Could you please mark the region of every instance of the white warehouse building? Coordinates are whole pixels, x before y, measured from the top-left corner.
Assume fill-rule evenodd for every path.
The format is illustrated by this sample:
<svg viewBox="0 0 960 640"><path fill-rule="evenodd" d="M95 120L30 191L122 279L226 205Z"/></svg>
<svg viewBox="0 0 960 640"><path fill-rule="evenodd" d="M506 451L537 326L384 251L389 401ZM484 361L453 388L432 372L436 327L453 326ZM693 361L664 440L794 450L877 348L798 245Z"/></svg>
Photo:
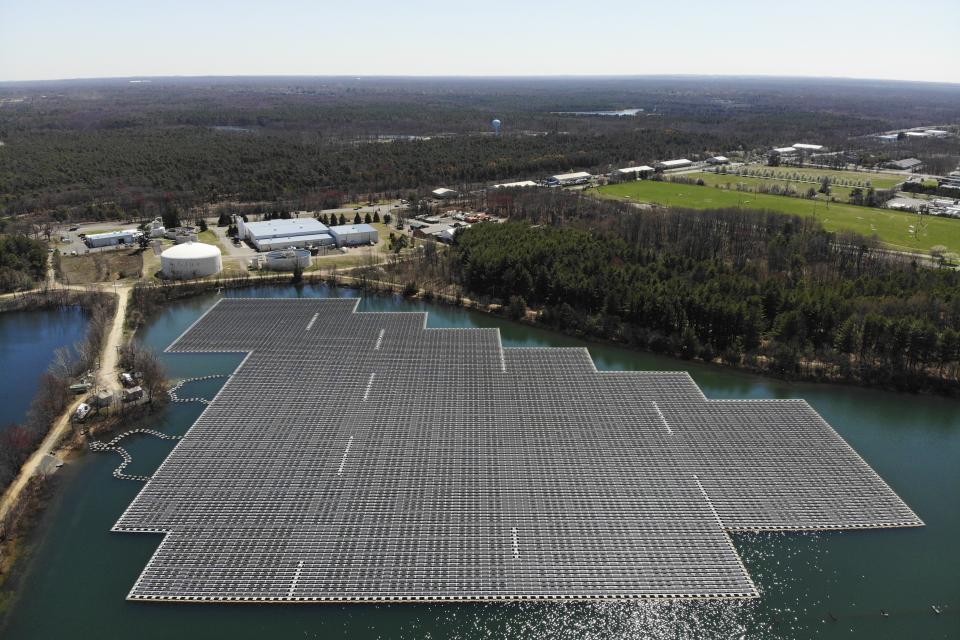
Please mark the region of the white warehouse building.
<svg viewBox="0 0 960 640"><path fill-rule="evenodd" d="M656 170L661 171L684 168L692 166L693 162L685 158L672 160L662 161L655 164Z"/></svg>
<svg viewBox="0 0 960 640"><path fill-rule="evenodd" d="M582 171L580 172L576 172L551 176L546 179L546 183L550 186L564 186L584 184L589 183L593 176L590 173Z"/></svg>
<svg viewBox="0 0 960 640"><path fill-rule="evenodd" d="M131 245L135 243L138 236L141 235L139 231L133 230L124 230L119 231L87 235L84 239L85 244L90 248L95 248L119 245Z"/></svg>
<svg viewBox="0 0 960 640"><path fill-rule="evenodd" d="M248 240L258 251L270 251L275 249L302 248L316 246L332 245L336 243L327 226L313 218L291 219L277 219L259 222L244 222L241 218L237 218L238 234L241 240Z"/></svg>
<svg viewBox="0 0 960 640"><path fill-rule="evenodd" d="M329 231L335 240L338 247L359 245L366 244L374 244L378 242L378 233L375 228L367 224L358 224L356 225L346 225L330 227Z"/></svg>
<svg viewBox="0 0 960 640"><path fill-rule="evenodd" d="M187 279L204 277L216 274L222 270L222 261L220 249L212 245L196 242L186 242L169 248L161 253L161 272L164 277L174 279Z"/></svg>
<svg viewBox="0 0 960 640"><path fill-rule="evenodd" d="M640 165L616 169L614 172L613 176L621 180L640 179L647 177L655 172L655 168L645 165Z"/></svg>

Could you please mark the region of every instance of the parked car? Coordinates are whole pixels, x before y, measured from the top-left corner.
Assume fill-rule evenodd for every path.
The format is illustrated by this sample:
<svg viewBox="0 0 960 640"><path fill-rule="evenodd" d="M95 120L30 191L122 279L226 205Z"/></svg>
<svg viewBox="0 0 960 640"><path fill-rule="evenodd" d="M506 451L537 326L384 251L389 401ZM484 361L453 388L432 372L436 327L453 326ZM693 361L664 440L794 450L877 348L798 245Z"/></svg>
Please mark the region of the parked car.
<svg viewBox="0 0 960 640"><path fill-rule="evenodd" d="M77 408L75 412L74 416L77 421L81 421L87 417L91 410L91 406L85 403L80 403Z"/></svg>

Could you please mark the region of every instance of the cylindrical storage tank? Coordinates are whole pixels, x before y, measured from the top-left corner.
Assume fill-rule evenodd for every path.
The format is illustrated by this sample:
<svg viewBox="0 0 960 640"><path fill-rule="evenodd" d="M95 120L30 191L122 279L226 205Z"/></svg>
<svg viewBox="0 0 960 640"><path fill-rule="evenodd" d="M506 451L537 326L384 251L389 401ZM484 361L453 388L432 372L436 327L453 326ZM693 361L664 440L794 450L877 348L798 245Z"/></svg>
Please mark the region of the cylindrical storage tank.
<svg viewBox="0 0 960 640"><path fill-rule="evenodd" d="M175 235L173 239L176 244L183 244L189 242L197 242L197 234L192 232L182 232Z"/></svg>
<svg viewBox="0 0 960 640"><path fill-rule="evenodd" d="M208 244L195 242L188 242L183 244L178 244L164 251L161 255L161 272L164 277L174 279L185 279L205 277L220 272L222 268L221 251L216 247Z"/></svg>
<svg viewBox="0 0 960 640"><path fill-rule="evenodd" d="M303 249L288 249L268 252L265 257L265 268L280 271L293 271L299 266L300 269L306 269L310 264L311 254L309 250Z"/></svg>

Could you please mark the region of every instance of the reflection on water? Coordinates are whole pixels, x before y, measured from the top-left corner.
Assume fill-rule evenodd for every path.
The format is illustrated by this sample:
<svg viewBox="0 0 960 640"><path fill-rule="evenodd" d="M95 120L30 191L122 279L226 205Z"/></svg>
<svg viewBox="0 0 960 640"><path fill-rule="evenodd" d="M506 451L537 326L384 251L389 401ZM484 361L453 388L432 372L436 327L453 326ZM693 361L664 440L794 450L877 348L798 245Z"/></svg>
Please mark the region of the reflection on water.
<svg viewBox="0 0 960 640"><path fill-rule="evenodd" d="M86 455L66 468L56 500L46 514L34 557L26 564L12 611L0 633L3 638L49 638L62 634L67 619L71 635L82 637L191 638L477 638L615 638L943 638L956 636L960 606L960 552L955 542L960 536L960 402L825 385L791 384L577 340L481 314L392 297L364 298L360 310L430 311L429 327L500 327L505 346L588 346L599 369L688 370L710 398L807 398L896 490L929 526L917 529L808 534L738 534L733 540L763 597L749 601L532 603L437 605L209 605L130 603L123 599L160 541L157 535L110 534L109 530L140 487L110 477L118 459L110 454ZM170 304L138 337L151 348L162 350L217 299L210 295ZM231 372L243 357L238 354L164 354L172 376L182 377ZM132 437L124 441L134 460L130 473L151 473L169 452L173 444L148 437ZM176 404L143 425L173 434L183 434L203 408L197 404ZM232 291L231 296L356 296L354 291L311 287ZM210 380L191 386L190 393L211 397L223 380ZM931 604L944 613L935 616Z"/></svg>

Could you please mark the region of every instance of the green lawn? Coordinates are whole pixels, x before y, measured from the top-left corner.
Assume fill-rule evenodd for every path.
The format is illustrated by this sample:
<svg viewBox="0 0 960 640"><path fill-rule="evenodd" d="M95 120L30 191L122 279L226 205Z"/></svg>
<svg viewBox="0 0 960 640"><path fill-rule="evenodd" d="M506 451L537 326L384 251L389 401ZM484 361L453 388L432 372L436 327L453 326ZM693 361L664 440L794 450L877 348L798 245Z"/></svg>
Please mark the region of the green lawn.
<svg viewBox="0 0 960 640"><path fill-rule="evenodd" d="M904 181L907 177L885 173L881 173L869 171L854 171L785 166L774 167L758 164L753 164L743 166L753 172L757 171L771 174L768 179L779 181L787 179L792 180L797 176L802 180L813 182L817 182L824 176L829 176L834 182L845 181L855 186L866 187L868 183L877 189L889 189Z"/></svg>
<svg viewBox="0 0 960 640"><path fill-rule="evenodd" d="M723 188L735 190L738 183L744 184L748 190L763 186L778 185L782 187L789 185L800 194L804 193L810 188L818 189L820 184L813 182L802 182L771 178L764 178L744 177L731 174L717 174L710 172L701 172L697 173L684 174L683 177L695 180L701 179L709 186L719 185ZM848 201L852 190L852 187L831 186L831 192L829 196L817 193L817 198L821 200L829 200L831 197L844 202Z"/></svg>
<svg viewBox="0 0 960 640"><path fill-rule="evenodd" d="M836 203L828 203L791 197L732 191L712 187L679 184L646 180L610 185L599 189L599 196L623 201L655 203L664 205L700 209L736 207L773 211L800 216L815 216L829 231L850 230L868 237L875 237L890 247L903 250L928 252L934 245L944 245L952 252L960 252L960 220L924 216L927 227L916 240L910 231L919 219L915 214Z"/></svg>

